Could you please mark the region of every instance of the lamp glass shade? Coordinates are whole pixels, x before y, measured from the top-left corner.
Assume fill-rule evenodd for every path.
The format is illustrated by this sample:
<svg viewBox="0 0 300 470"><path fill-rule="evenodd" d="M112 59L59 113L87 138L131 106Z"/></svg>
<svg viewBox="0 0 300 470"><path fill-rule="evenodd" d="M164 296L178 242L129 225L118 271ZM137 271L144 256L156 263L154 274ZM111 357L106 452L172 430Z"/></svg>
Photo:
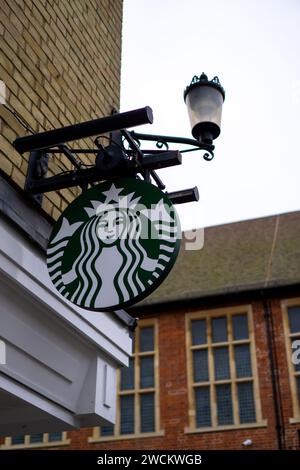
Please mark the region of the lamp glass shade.
<svg viewBox="0 0 300 470"><path fill-rule="evenodd" d="M212 140L218 137L220 133L220 128L223 102L224 98L222 94L216 87L207 85L198 84L191 87L186 96L185 100L187 105L189 117L194 138L198 140Z"/></svg>

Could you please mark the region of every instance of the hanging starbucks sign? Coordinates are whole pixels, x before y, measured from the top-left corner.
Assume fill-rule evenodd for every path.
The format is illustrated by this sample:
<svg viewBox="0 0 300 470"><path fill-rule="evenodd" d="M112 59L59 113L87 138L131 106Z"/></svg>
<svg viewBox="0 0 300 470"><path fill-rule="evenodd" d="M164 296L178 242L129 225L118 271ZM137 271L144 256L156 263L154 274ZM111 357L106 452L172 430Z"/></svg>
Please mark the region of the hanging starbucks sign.
<svg viewBox="0 0 300 470"><path fill-rule="evenodd" d="M91 310L108 311L127 307L141 300L157 288L170 271L176 260L179 251L181 230L176 210L166 195L154 185L141 180L130 178L104 182L88 190L71 203L59 218L53 229L47 251L47 265L50 277L57 290L66 298L78 306Z"/></svg>

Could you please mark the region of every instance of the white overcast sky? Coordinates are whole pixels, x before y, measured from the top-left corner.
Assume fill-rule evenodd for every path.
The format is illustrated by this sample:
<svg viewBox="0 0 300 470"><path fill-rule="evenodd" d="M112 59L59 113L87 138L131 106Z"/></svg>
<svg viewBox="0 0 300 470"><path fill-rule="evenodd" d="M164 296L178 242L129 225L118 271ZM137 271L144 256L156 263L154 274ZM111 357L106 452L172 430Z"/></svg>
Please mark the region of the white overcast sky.
<svg viewBox="0 0 300 470"><path fill-rule="evenodd" d="M224 105L221 136L215 141L215 159L211 162L204 162L201 151L183 155L183 165L158 172L170 191L199 186L200 202L177 207L184 229L214 225L300 209L300 0L124 0L123 48L122 65L121 110L125 111L149 105L154 111L154 124L135 128L141 132L191 137L187 113L183 98L183 90L193 77L204 71L210 79L217 74L227 93Z"/></svg>

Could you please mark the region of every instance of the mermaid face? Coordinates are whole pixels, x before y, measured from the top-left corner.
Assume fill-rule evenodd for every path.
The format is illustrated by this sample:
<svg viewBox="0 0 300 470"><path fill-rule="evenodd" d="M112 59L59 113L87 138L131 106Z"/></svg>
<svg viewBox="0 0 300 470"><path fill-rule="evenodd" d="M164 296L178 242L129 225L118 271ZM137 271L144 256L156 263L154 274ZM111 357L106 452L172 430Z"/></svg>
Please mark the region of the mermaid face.
<svg viewBox="0 0 300 470"><path fill-rule="evenodd" d="M127 221L126 215L120 211L116 210L112 210L105 212L100 216L99 221L97 227L97 236L103 243L107 245L111 245L115 243L117 239L126 236Z"/></svg>

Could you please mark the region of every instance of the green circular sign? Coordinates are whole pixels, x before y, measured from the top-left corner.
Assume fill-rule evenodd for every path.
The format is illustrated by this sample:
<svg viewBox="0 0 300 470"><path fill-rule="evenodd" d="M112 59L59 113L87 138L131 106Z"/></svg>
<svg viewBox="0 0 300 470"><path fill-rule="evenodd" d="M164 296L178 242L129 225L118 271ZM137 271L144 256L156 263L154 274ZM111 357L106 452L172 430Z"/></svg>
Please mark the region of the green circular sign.
<svg viewBox="0 0 300 470"><path fill-rule="evenodd" d="M54 226L47 249L47 266L50 277L57 290L71 302L86 309L104 311L117 310L136 303L154 291L168 274L175 262L179 251L181 231L177 212L168 197L154 185L141 180L129 178L103 182L88 190L71 203L62 214Z"/></svg>

